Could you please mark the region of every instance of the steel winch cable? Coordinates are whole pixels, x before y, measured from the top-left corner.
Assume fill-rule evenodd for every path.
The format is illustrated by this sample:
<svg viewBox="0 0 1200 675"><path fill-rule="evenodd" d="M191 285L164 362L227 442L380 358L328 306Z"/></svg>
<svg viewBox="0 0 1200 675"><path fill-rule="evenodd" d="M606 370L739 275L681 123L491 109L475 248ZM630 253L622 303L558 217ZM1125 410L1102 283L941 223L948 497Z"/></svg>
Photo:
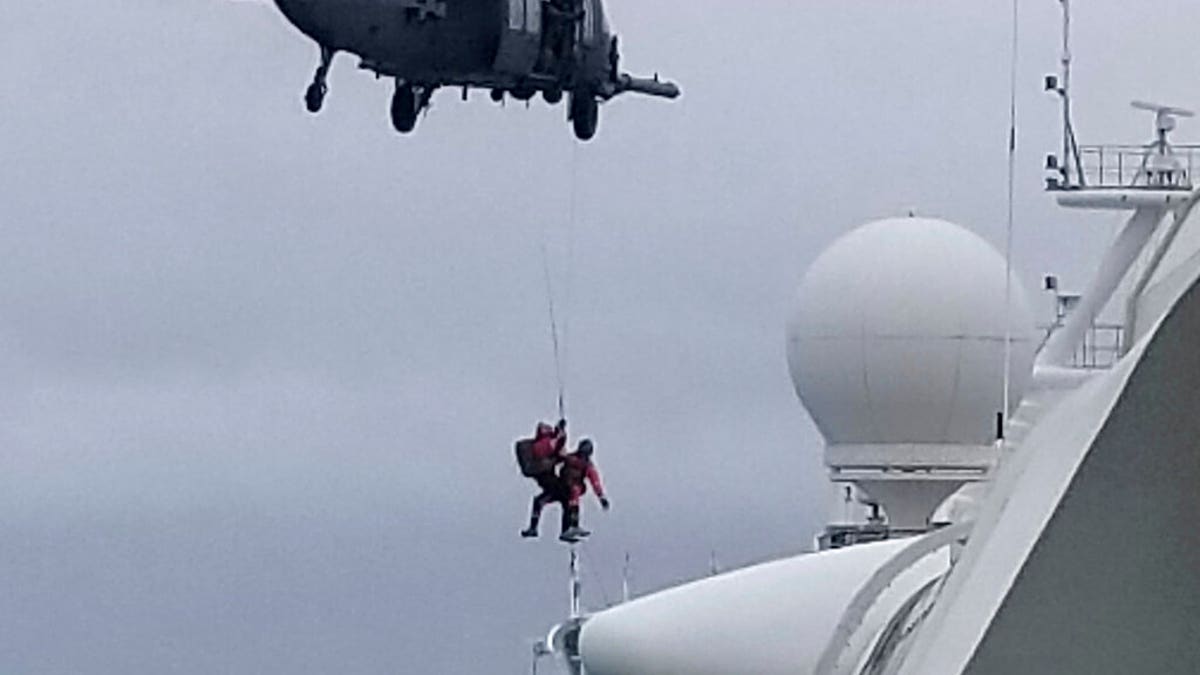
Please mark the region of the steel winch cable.
<svg viewBox="0 0 1200 675"><path fill-rule="evenodd" d="M557 407L560 420L566 418L567 373L568 361L570 306L574 283L574 265L577 191L578 185L578 143L573 143L570 172L569 201L566 226L567 264L565 272L563 318L560 331L559 314L556 310L555 291L550 263L550 256L544 233L541 245L542 266L547 300L549 325L553 351L557 392Z"/></svg>
<svg viewBox="0 0 1200 675"><path fill-rule="evenodd" d="M565 419L565 407L566 385L561 353L558 324L555 306L553 284L548 259L547 248L544 241L541 248L542 254L543 268L546 290L550 327L550 333L552 342L557 390L557 406L560 419Z"/></svg>

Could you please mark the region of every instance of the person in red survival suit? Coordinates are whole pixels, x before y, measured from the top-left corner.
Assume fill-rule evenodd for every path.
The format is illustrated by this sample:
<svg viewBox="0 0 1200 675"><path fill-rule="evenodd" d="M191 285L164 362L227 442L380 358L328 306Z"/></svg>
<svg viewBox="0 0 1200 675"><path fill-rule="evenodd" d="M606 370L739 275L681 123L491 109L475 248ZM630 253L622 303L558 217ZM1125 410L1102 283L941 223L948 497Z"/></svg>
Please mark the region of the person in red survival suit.
<svg viewBox="0 0 1200 675"><path fill-rule="evenodd" d="M552 502L559 502L564 505L563 532L568 528L565 510L568 493L556 472L557 467L565 458L564 452L567 440L566 425L565 419L561 419L555 427L543 422L538 424L535 433L532 454L534 459L545 468L530 477L537 483L541 492L533 498L529 526L521 532L521 536L527 538L537 537L541 513L545 506Z"/></svg>
<svg viewBox="0 0 1200 675"><path fill-rule="evenodd" d="M565 456L559 471L559 477L565 490L564 517L564 528L559 540L573 543L591 534L579 524L580 499L587 491L588 482L596 494L602 507L606 512L610 507L610 503L606 496L599 472L592 460L594 445L590 439L583 439L579 443L576 451Z"/></svg>

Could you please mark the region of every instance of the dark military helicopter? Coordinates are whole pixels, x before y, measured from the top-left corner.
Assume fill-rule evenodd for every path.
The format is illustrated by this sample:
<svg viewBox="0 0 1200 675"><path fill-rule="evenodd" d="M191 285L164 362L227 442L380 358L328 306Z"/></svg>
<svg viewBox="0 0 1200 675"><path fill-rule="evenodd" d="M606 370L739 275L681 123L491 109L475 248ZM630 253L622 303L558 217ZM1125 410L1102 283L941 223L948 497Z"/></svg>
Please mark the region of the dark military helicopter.
<svg viewBox="0 0 1200 675"><path fill-rule="evenodd" d="M327 73L335 54L341 50L361 57L360 68L396 81L390 112L393 125L400 133L412 132L436 89L444 86L461 87L464 100L471 88L489 88L493 101L502 102L507 95L525 102L539 93L551 106L568 97L568 118L578 139L591 140L598 128L599 104L627 91L674 99L680 92L674 83L632 76L619 70L618 40L607 25L602 0L274 0L289 21L320 45L320 64L304 98L309 112L320 111L327 91Z"/></svg>

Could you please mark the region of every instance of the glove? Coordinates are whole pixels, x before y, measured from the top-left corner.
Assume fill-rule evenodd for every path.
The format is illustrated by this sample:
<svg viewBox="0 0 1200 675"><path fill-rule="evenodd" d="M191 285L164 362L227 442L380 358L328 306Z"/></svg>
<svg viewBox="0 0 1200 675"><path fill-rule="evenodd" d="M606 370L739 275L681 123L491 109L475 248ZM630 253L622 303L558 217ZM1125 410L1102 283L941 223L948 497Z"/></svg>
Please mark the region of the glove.
<svg viewBox="0 0 1200 675"><path fill-rule="evenodd" d="M567 426L567 421L564 419L560 419L556 425L556 429L561 432L566 430Z"/></svg>
<svg viewBox="0 0 1200 675"><path fill-rule="evenodd" d="M607 498L601 498L600 503L604 511L608 511L611 505Z"/></svg>

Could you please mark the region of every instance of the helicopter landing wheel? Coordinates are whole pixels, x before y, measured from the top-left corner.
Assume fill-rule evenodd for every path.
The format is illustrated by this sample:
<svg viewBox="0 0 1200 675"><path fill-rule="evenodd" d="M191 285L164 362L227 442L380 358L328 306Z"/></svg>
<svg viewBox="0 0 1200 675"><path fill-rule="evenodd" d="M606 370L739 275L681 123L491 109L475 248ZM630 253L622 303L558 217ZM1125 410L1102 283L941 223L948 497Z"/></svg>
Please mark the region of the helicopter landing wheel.
<svg viewBox="0 0 1200 675"><path fill-rule="evenodd" d="M570 118L576 138L581 141L589 141L595 136L599 121L599 104L594 96L589 92L573 92L570 101Z"/></svg>
<svg viewBox="0 0 1200 675"><path fill-rule="evenodd" d="M314 82L307 89L305 95L305 101L307 110L311 113L316 114L322 109L323 104L327 91L327 87L324 83Z"/></svg>
<svg viewBox="0 0 1200 675"><path fill-rule="evenodd" d="M420 110L417 93L412 85L398 84L391 105L391 118L393 126L399 133L407 134L414 130Z"/></svg>
<svg viewBox="0 0 1200 675"><path fill-rule="evenodd" d="M328 89L327 78L333 59L336 54L335 51L322 45L320 49L320 62L314 75L313 80L306 90L304 97L307 110L314 114L321 110Z"/></svg>

